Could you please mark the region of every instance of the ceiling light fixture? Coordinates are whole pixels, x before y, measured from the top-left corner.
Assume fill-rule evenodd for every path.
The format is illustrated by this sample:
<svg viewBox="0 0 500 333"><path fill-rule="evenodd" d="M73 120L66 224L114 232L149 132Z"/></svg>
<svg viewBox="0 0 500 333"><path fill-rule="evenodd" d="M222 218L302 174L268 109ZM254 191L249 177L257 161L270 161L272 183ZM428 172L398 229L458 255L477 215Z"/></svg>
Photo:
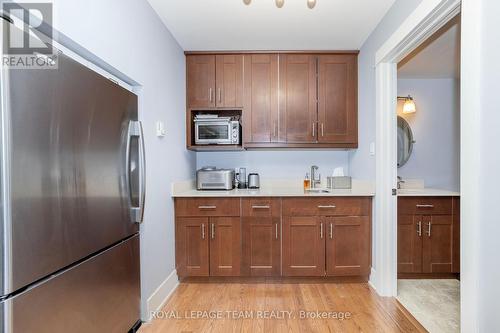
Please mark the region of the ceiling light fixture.
<svg viewBox="0 0 500 333"><path fill-rule="evenodd" d="M313 9L315 7L317 0L307 0L307 5L309 9ZM275 5L276 3L277 8L282 8L284 5L285 0L275 0ZM251 4L251 0L243 0L243 2L245 5L249 5Z"/></svg>
<svg viewBox="0 0 500 333"><path fill-rule="evenodd" d="M407 97L402 97L398 96L397 99L400 100L404 100L403 111L401 111L405 114L409 114L417 112L416 111L416 105L413 99L409 94Z"/></svg>

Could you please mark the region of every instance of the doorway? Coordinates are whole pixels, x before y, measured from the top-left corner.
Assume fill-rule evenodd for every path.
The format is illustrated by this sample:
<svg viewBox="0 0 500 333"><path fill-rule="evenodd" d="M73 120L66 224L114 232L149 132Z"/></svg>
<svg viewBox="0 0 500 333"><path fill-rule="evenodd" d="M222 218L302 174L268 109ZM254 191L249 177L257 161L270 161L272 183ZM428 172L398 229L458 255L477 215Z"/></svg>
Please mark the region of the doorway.
<svg viewBox="0 0 500 333"><path fill-rule="evenodd" d="M397 299L429 332L460 332L460 326L460 126L460 56L461 16L457 15L449 21L397 64L397 174L398 198L397 227Z"/></svg>

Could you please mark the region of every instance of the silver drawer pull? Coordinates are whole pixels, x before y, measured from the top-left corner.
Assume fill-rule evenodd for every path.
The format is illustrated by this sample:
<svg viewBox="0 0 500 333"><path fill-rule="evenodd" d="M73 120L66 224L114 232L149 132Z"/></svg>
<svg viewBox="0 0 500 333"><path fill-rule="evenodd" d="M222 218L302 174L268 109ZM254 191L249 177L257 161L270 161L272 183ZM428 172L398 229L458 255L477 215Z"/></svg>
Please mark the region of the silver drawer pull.
<svg viewBox="0 0 500 333"><path fill-rule="evenodd" d="M215 209L218 207L214 205L212 206L198 206L199 209Z"/></svg>
<svg viewBox="0 0 500 333"><path fill-rule="evenodd" d="M323 239L323 223L320 223L320 238Z"/></svg>
<svg viewBox="0 0 500 333"><path fill-rule="evenodd" d="M419 208L434 208L434 205L432 204L417 204L416 207Z"/></svg>
<svg viewBox="0 0 500 333"><path fill-rule="evenodd" d="M253 204L252 209L270 209L270 206L268 205L254 205Z"/></svg>
<svg viewBox="0 0 500 333"><path fill-rule="evenodd" d="M336 206L334 205L318 205L317 207L321 209L334 208L336 208Z"/></svg>

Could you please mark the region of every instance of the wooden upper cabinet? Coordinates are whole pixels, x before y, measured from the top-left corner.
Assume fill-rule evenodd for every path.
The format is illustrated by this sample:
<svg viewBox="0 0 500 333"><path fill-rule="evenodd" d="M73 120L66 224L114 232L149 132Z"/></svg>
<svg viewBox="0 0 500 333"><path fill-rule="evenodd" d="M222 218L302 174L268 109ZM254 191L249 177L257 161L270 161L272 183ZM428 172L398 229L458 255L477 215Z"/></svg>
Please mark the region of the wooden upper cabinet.
<svg viewBox="0 0 500 333"><path fill-rule="evenodd" d="M244 94L244 102L245 108L243 116L244 124L244 143L267 143L279 141L280 135L283 131L279 128L280 122L278 118L278 91L279 87L278 82L278 54L250 54L244 56L244 71L245 75Z"/></svg>
<svg viewBox="0 0 500 333"><path fill-rule="evenodd" d="M326 271L328 276L368 276L370 272L370 218L367 216L348 216L344 217L324 217L326 232Z"/></svg>
<svg viewBox="0 0 500 333"><path fill-rule="evenodd" d="M280 114L284 115L284 133L287 143L312 143L317 141L317 110L316 106L317 96L316 67L316 58L314 55L302 54L280 54Z"/></svg>
<svg viewBox="0 0 500 333"><path fill-rule="evenodd" d="M318 62L318 141L322 143L346 143L357 144L358 131L357 130L357 55L345 54L347 55L318 55Z"/></svg>
<svg viewBox="0 0 500 333"><path fill-rule="evenodd" d="M187 102L188 108L204 108L215 107L216 79L215 81L216 75L216 59L215 55L189 55L186 57L187 71Z"/></svg>
<svg viewBox="0 0 500 333"><path fill-rule="evenodd" d="M216 55L216 107L235 107L239 108L243 107L243 55Z"/></svg>

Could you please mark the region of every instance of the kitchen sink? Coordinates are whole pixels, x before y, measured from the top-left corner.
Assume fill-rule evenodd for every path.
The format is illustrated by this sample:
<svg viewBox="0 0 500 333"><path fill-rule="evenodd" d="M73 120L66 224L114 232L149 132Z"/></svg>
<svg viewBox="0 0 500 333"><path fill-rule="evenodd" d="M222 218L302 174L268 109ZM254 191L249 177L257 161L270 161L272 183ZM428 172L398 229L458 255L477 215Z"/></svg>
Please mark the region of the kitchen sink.
<svg viewBox="0 0 500 333"><path fill-rule="evenodd" d="M318 189L314 188L316 189L307 189L306 192L313 193L330 193L330 190L326 189Z"/></svg>

